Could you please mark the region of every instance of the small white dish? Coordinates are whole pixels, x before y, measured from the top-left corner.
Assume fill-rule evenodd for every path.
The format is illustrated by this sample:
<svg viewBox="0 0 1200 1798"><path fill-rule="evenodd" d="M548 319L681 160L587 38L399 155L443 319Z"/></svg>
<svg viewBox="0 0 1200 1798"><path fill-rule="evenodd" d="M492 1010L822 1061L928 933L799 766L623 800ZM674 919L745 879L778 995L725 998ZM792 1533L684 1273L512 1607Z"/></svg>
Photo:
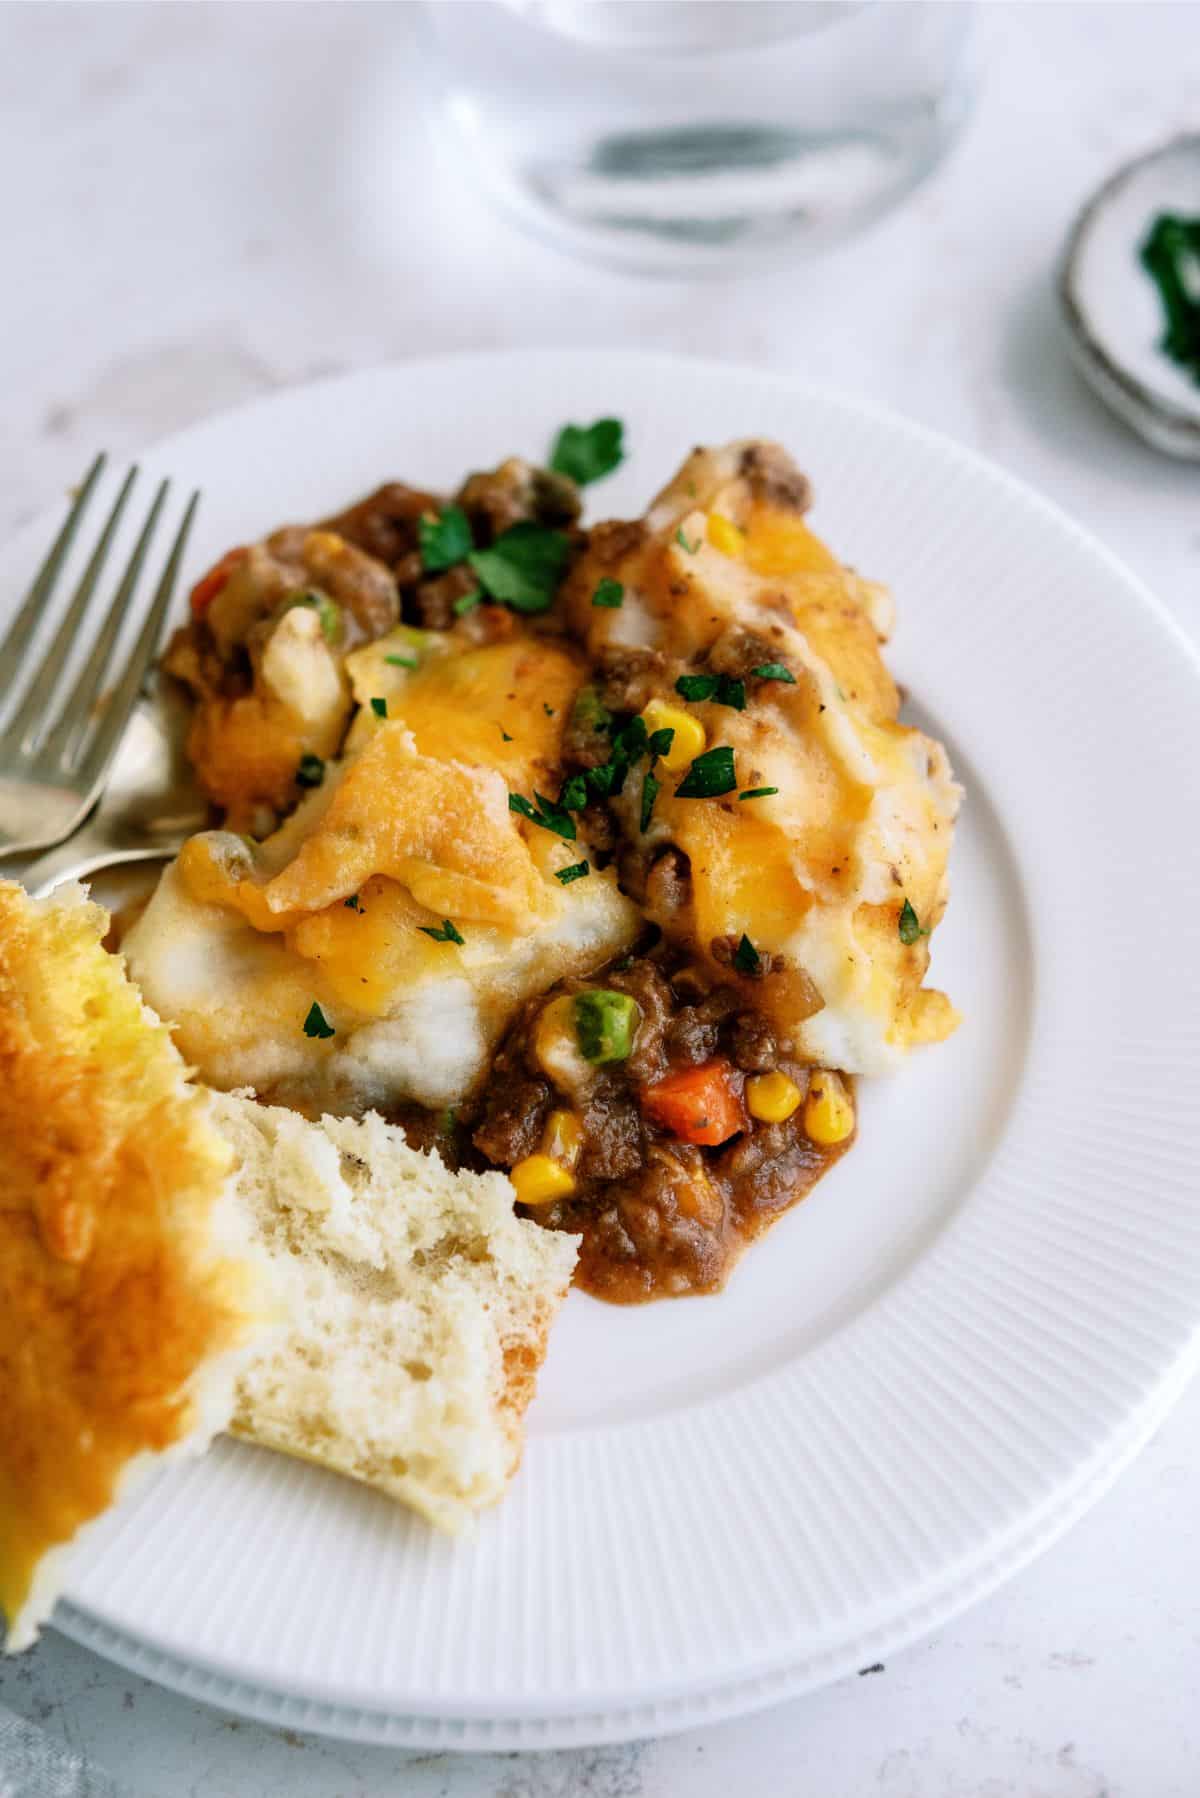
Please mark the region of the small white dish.
<svg viewBox="0 0 1200 1798"><path fill-rule="evenodd" d="M1200 133L1177 138L1122 167L1104 184L1079 215L1069 239L1058 284L1073 356L1082 374L1111 409L1152 446L1177 457L1200 460L1200 386L1159 348L1164 325L1157 287L1140 262L1140 250L1156 217L1165 212L1200 218Z"/></svg>
<svg viewBox="0 0 1200 1798"><path fill-rule="evenodd" d="M591 515L636 514L693 443L761 433L786 442L815 480L815 526L854 566L893 584L900 622L890 664L948 746L968 792L932 974L965 1011L963 1030L888 1081L862 1082L861 1141L825 1181L749 1252L723 1295L621 1311L572 1293L552 1338L523 1466L506 1501L468 1542L448 1541L371 1491L229 1439L202 1461L176 1468L100 1526L56 1619L67 1632L171 1685L279 1723L401 1745L524 1747L622 1739L737 1714L869 1665L980 1597L1061 1531L1103 1488L1176 1394L1200 1346L1200 1110L1195 1101L1200 1009L1200 839L1192 826L1200 721L1197 657L1152 597L1100 546L1029 490L952 444L872 409L766 373L615 351L446 358L368 372L281 394L183 433L143 458L205 491L189 576L226 548L286 520L321 516L392 475L444 486L512 451L538 456L564 421L623 416L631 455L613 478L588 492ZM0 592L16 593L48 532L42 517L0 557Z"/></svg>

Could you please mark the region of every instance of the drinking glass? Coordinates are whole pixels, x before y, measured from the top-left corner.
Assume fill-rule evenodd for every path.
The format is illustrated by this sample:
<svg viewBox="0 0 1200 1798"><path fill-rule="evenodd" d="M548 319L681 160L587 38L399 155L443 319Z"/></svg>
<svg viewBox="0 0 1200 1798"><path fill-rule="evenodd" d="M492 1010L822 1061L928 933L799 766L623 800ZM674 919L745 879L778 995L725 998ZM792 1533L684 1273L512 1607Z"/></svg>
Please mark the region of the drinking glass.
<svg viewBox="0 0 1200 1798"><path fill-rule="evenodd" d="M972 8L913 0L435 0L424 9L436 120L473 175L520 221L563 247L635 270L688 274L784 259L841 238L893 205L939 162L962 120L972 91Z"/></svg>

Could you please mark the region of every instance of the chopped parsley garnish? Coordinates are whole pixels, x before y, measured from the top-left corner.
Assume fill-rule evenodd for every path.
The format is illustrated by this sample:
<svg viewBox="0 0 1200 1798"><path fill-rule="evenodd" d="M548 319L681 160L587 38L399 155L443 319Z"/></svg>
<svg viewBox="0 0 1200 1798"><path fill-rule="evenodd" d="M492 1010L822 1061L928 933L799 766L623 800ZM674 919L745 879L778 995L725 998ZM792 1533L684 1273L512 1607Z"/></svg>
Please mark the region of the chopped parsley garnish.
<svg viewBox="0 0 1200 1798"><path fill-rule="evenodd" d="M462 945L464 940L450 919L444 919L441 927L418 926L418 929L435 941L441 943L451 943Z"/></svg>
<svg viewBox="0 0 1200 1798"><path fill-rule="evenodd" d="M509 810L567 840L574 841L577 833L574 820L563 806L535 792L536 806L519 794L509 793Z"/></svg>
<svg viewBox="0 0 1200 1798"><path fill-rule="evenodd" d="M501 726L501 732L502 740L506 742L511 742L514 740L512 736L503 729Z"/></svg>
<svg viewBox="0 0 1200 1798"><path fill-rule="evenodd" d="M443 572L464 561L474 546L470 523L465 512L459 506L449 506L434 518L422 517L418 522L418 539L423 568L428 572Z"/></svg>
<svg viewBox="0 0 1200 1798"><path fill-rule="evenodd" d="M759 974L762 970L762 961L760 955L747 935L743 933L732 958L732 964L738 972L751 976Z"/></svg>
<svg viewBox="0 0 1200 1798"><path fill-rule="evenodd" d="M500 535L489 549L472 551L467 558L485 592L494 599L523 614L541 613L549 608L569 554L569 540L564 532L546 529L528 521L521 521Z"/></svg>
<svg viewBox="0 0 1200 1798"><path fill-rule="evenodd" d="M622 422L613 418L603 418L586 427L568 424L560 430L551 453L550 466L553 471L568 477L580 485L585 485L610 473L620 464L624 455Z"/></svg>
<svg viewBox="0 0 1200 1798"><path fill-rule="evenodd" d="M300 759L295 776L296 784L303 788L316 788L322 784L325 773L325 761L315 754L305 752Z"/></svg>
<svg viewBox="0 0 1200 1798"><path fill-rule="evenodd" d="M775 681L790 684L796 684L794 675L787 666L779 662L768 662L752 668L751 672L752 676L764 681Z"/></svg>
<svg viewBox="0 0 1200 1798"><path fill-rule="evenodd" d="M354 894L344 901L344 907L357 913L361 913L363 909L361 905L361 900L359 894Z"/></svg>
<svg viewBox="0 0 1200 1798"><path fill-rule="evenodd" d="M306 608L313 609L317 612L322 634L327 642L333 642L337 636L340 622L341 610L338 604L320 590L312 589L297 596L293 603Z"/></svg>
<svg viewBox="0 0 1200 1798"><path fill-rule="evenodd" d="M901 942L908 947L915 944L920 937L930 934L930 930L920 925L919 918L910 901L906 898L900 913L898 923L898 931Z"/></svg>
<svg viewBox="0 0 1200 1798"><path fill-rule="evenodd" d="M327 1020L319 1004L314 1000L305 1019L303 1027L305 1036L314 1039L327 1039L335 1036L335 1029Z"/></svg>
<svg viewBox="0 0 1200 1798"><path fill-rule="evenodd" d="M691 798L717 797L734 790L737 784L736 780L733 747L722 744L704 752L692 762L685 777L676 790L676 797Z"/></svg>
<svg viewBox="0 0 1200 1798"><path fill-rule="evenodd" d="M1158 347L1200 386L1200 217L1189 218L1174 214L1161 214L1156 218L1140 250L1140 262L1157 287L1163 315L1163 333Z"/></svg>
<svg viewBox="0 0 1200 1798"><path fill-rule="evenodd" d="M564 886L586 876L590 872L589 863L585 860L555 872L555 878Z"/></svg>
<svg viewBox="0 0 1200 1798"><path fill-rule="evenodd" d="M592 596L591 606L604 609L618 609L623 605L624 589L622 583L607 577L599 582Z"/></svg>
<svg viewBox="0 0 1200 1798"><path fill-rule="evenodd" d="M689 702L712 701L740 711L745 709L746 698L744 681L727 675L699 674L680 676L675 683L675 690Z"/></svg>
<svg viewBox="0 0 1200 1798"><path fill-rule="evenodd" d="M557 803L560 808L567 810L581 810L588 804L588 793L586 777L581 773L576 773L568 778L561 788Z"/></svg>
<svg viewBox="0 0 1200 1798"><path fill-rule="evenodd" d="M415 670L419 665L418 658L394 654L388 654L384 659L387 664L409 670Z"/></svg>
<svg viewBox="0 0 1200 1798"><path fill-rule="evenodd" d="M662 785L652 773L647 772L643 778L641 796L640 827L643 834L648 830L652 817L655 803Z"/></svg>
<svg viewBox="0 0 1200 1798"><path fill-rule="evenodd" d="M388 715L388 700L384 697L371 697L370 702L371 711L379 718L386 719Z"/></svg>
<svg viewBox="0 0 1200 1798"><path fill-rule="evenodd" d="M668 755L672 747L676 733L674 727L661 727L650 734L646 742L646 750L652 761Z"/></svg>
<svg viewBox="0 0 1200 1798"><path fill-rule="evenodd" d="M758 798L776 795L780 790L774 786L765 786L746 790L739 793L739 801L753 800Z"/></svg>
<svg viewBox="0 0 1200 1798"><path fill-rule="evenodd" d="M545 702L543 702L543 710L545 715L549 718L553 718L556 714L555 709L551 707Z"/></svg>
<svg viewBox="0 0 1200 1798"><path fill-rule="evenodd" d="M461 617L466 615L475 609L482 603L483 597L482 590L477 586L454 601L452 609L455 616Z"/></svg>
<svg viewBox="0 0 1200 1798"><path fill-rule="evenodd" d="M697 539L695 543L689 544L684 534L682 525L680 525L675 534L675 540L687 554L696 554L701 545L701 540Z"/></svg>

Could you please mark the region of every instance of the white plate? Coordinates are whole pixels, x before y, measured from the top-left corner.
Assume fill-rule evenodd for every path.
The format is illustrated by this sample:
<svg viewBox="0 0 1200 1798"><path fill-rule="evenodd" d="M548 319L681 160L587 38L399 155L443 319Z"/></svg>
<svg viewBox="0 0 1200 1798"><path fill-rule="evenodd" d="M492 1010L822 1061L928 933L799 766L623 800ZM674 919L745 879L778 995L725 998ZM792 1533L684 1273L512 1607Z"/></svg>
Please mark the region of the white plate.
<svg viewBox="0 0 1200 1798"><path fill-rule="evenodd" d="M986 1591L1078 1514L1160 1412L1200 1345L1200 1116L1194 1081L1200 1034L1200 853L1192 791L1200 754L1200 693L1194 656L1157 605L1108 554L1036 497L954 446L863 407L761 373L632 355L547 353L443 360L387 369L286 393L178 436L145 460L206 490L191 573L233 542L333 508L391 475L442 485L513 450L537 456L561 422L614 413L626 419L631 459L591 496L593 513L636 513L694 442L765 433L786 442L815 479L817 528L854 565L893 584L900 616L891 664L950 749L969 796L953 860L955 895L935 948L934 973L967 1013L961 1033L890 1081L863 1085L861 1138L851 1156L749 1253L723 1296L621 1312L574 1293L553 1336L523 1467L506 1502L468 1543L446 1541L377 1496L303 1465L226 1441L101 1526L99 1552L74 1577L62 1626L127 1661L224 1704L364 1738L501 1746L620 1738L741 1711L872 1661ZM47 520L0 561L4 592L33 563Z"/></svg>

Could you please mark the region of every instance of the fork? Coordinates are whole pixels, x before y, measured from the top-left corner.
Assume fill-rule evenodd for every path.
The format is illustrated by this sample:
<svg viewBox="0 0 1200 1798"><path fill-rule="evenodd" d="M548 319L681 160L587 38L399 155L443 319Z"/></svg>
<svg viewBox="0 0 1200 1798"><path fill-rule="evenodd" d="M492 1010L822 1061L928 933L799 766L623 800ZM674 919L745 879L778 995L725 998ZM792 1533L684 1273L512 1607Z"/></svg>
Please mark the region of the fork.
<svg viewBox="0 0 1200 1798"><path fill-rule="evenodd" d="M0 854L6 859L58 845L73 832L96 803L131 715L161 631L200 494L193 492L140 627L130 658L108 688L121 628L129 612L170 486L162 480L106 612L98 622L97 590L112 543L139 472L135 466L126 475L85 568L65 608L53 638L0 731ZM0 692L11 691L24 672L28 652L106 463L103 453L95 459L0 648ZM68 658L89 637L75 680L67 679Z"/></svg>

